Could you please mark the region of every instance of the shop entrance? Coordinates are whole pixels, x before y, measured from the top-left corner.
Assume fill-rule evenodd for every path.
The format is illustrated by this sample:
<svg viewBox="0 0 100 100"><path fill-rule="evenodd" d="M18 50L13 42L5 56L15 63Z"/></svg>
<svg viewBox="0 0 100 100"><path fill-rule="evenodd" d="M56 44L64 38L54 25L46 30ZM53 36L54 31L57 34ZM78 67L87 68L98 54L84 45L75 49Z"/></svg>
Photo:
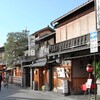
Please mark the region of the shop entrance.
<svg viewBox="0 0 100 100"><path fill-rule="evenodd" d="M27 67L25 69L25 83L26 87L30 87L30 69L31 68Z"/></svg>

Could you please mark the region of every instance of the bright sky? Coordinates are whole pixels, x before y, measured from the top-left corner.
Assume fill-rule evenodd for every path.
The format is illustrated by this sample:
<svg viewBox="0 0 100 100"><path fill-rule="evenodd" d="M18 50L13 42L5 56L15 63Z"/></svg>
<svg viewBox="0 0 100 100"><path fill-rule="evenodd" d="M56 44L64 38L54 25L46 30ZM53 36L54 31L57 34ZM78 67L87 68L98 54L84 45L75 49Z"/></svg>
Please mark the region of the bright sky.
<svg viewBox="0 0 100 100"><path fill-rule="evenodd" d="M51 23L52 21L65 14L69 11L89 0L0 0L0 48L5 43L7 38L7 34L10 32L18 32L23 30L27 28L30 32L29 34L31 34L45 27Z"/></svg>

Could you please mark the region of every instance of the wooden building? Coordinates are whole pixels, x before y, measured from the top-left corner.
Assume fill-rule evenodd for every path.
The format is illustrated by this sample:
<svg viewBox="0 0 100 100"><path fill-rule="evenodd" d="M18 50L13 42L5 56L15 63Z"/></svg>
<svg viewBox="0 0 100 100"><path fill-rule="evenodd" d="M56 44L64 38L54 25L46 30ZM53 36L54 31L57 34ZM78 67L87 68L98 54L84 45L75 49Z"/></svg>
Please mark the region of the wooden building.
<svg viewBox="0 0 100 100"><path fill-rule="evenodd" d="M47 55L49 52L49 46L53 44L54 44L55 40L55 35L54 30L50 27L48 26L32 34L35 36L35 48L36 46L35 50L36 49L35 53L36 59L31 66L33 75L32 81L33 79L32 83L33 81L33 89L36 89L41 90L43 86L48 85L49 88L50 81L51 71L50 73L50 68L47 63Z"/></svg>
<svg viewBox="0 0 100 100"><path fill-rule="evenodd" d="M48 62L52 62L49 64L51 64L53 72L52 82L54 90L62 93L65 87L62 86L62 81L66 80L68 82L66 88L68 89L63 93L78 93L82 92L80 88L82 84L86 83L88 76L86 69L87 64L92 64L92 63L94 59L94 54L92 53L90 53L90 33L96 31L96 23L94 5L94 0L88 0L88 1L79 6L71 11L58 18L51 22L51 25L55 28L56 32L56 44L51 45L49 50L50 52L48 55ZM98 50L99 52L100 50L100 32L98 32ZM99 61L100 59L100 53L98 52L96 54L96 61ZM56 64L55 62L56 60Z"/></svg>

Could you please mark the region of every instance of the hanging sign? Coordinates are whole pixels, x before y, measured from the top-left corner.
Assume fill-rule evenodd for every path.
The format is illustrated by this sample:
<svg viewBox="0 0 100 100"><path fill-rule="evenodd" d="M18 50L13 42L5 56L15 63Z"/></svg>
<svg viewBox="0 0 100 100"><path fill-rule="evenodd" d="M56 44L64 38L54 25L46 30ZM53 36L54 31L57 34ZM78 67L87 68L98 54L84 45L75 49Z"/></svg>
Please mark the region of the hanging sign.
<svg viewBox="0 0 100 100"><path fill-rule="evenodd" d="M31 34L28 38L28 48L29 54L30 56L34 56L35 54L35 47L34 49L35 45L35 38L32 34L32 37Z"/></svg>
<svg viewBox="0 0 100 100"><path fill-rule="evenodd" d="M97 32L91 32L90 35L90 53L98 52L98 45Z"/></svg>
<svg viewBox="0 0 100 100"><path fill-rule="evenodd" d="M96 4L95 2L96 6L96 26L97 30L100 30L100 0L95 0Z"/></svg>

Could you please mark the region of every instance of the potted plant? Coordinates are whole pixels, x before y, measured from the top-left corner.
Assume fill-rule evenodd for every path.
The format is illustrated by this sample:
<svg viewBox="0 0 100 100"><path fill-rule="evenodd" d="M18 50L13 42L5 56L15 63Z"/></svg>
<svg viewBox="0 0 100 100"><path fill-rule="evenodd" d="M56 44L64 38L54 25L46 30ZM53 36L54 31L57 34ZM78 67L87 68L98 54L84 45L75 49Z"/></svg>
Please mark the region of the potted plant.
<svg viewBox="0 0 100 100"><path fill-rule="evenodd" d="M95 67L94 70L96 67L96 77L97 89L97 95L100 95L100 61L96 62L95 63L94 60L92 65Z"/></svg>

